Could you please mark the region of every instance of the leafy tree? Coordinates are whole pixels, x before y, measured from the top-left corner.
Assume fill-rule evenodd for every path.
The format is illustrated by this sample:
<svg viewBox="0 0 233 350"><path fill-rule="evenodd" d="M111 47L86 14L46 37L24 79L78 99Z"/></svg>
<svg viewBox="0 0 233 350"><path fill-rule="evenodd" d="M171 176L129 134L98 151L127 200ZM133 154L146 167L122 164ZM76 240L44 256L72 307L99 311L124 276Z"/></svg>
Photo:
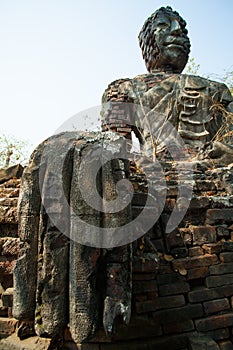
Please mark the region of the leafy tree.
<svg viewBox="0 0 233 350"><path fill-rule="evenodd" d="M200 68L200 64L198 63L196 63L195 58L191 57L193 58L190 58L187 65L185 69L185 73L188 74L198 75Z"/></svg>
<svg viewBox="0 0 233 350"><path fill-rule="evenodd" d="M14 165L19 163L23 165L27 163L30 154L29 150L30 146L29 141L19 140L12 136L4 134L5 133L0 133L0 168L8 168L9 166Z"/></svg>
<svg viewBox="0 0 233 350"><path fill-rule="evenodd" d="M233 96L233 70L224 70L223 75L212 74L206 75L205 74L203 75L202 76L208 79L211 79L219 81L225 83L228 87L232 94ZM200 75L200 64L196 62L195 58L191 57L189 60L185 70L186 75L187 74Z"/></svg>

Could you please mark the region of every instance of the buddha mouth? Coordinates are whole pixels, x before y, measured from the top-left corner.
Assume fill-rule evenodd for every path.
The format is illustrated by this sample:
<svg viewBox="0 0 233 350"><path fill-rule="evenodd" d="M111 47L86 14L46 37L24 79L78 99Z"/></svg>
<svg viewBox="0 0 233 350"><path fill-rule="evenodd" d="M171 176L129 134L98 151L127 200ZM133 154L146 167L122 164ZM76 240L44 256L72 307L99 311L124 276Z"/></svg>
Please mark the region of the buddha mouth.
<svg viewBox="0 0 233 350"><path fill-rule="evenodd" d="M184 48L185 46L186 39L185 41L184 38L179 38L175 37L175 38L170 36L170 37L167 38L167 41L164 42L164 45L168 47L173 47Z"/></svg>
<svg viewBox="0 0 233 350"><path fill-rule="evenodd" d="M168 47L173 47L182 48L183 50L184 46L183 44L172 42L174 43L166 43L165 46Z"/></svg>

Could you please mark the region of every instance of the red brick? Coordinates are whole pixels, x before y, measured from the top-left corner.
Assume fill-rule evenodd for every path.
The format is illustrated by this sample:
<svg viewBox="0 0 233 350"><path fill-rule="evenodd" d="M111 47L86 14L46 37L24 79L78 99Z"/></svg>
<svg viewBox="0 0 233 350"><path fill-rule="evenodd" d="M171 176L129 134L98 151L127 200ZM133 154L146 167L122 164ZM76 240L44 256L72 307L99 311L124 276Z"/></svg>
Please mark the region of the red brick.
<svg viewBox="0 0 233 350"><path fill-rule="evenodd" d="M140 316L140 318L135 319L131 321L127 327L124 325L118 327L118 332L113 335L112 340L114 342L120 340L122 343L122 340L131 341L135 339L142 339L142 340L146 338L159 336L162 335L162 330L160 326L156 323L150 320L144 318ZM115 347L112 343L109 349L107 346L106 349L111 350L115 349L120 350L121 350L121 345L118 344L120 343L115 343ZM110 340L109 338L105 337L105 342ZM101 350L102 348L102 343L101 345ZM95 343L97 341L95 340L94 340ZM93 338L92 341L93 342Z"/></svg>
<svg viewBox="0 0 233 350"><path fill-rule="evenodd" d="M8 288L2 295L2 302L3 306L10 307L12 307L13 303L13 290L15 289L11 288Z"/></svg>
<svg viewBox="0 0 233 350"><path fill-rule="evenodd" d="M155 278L155 273L153 274L146 273L142 274L134 273L132 276L133 282L134 280L137 281L154 280Z"/></svg>
<svg viewBox="0 0 233 350"><path fill-rule="evenodd" d="M185 245L191 245L192 243L192 237L191 230L188 228L179 228L179 231L183 240Z"/></svg>
<svg viewBox="0 0 233 350"><path fill-rule="evenodd" d="M159 288L159 292L160 296L164 296L180 294L186 293L190 291L190 287L188 283L186 282L176 282L178 283L160 285Z"/></svg>
<svg viewBox="0 0 233 350"><path fill-rule="evenodd" d="M191 350L202 350L206 349L213 350L219 350L218 344L211 338L206 335L198 334L194 334L196 335L191 335L188 339L188 349Z"/></svg>
<svg viewBox="0 0 233 350"><path fill-rule="evenodd" d="M189 248L189 256L192 257L203 255L204 253L202 248L198 246L194 247Z"/></svg>
<svg viewBox="0 0 233 350"><path fill-rule="evenodd" d="M208 209L206 215L206 223L209 224L223 223L228 222L232 222L233 214L233 209Z"/></svg>
<svg viewBox="0 0 233 350"><path fill-rule="evenodd" d="M220 253L220 261L224 263L226 263L233 262L233 252L223 252L225 253Z"/></svg>
<svg viewBox="0 0 233 350"><path fill-rule="evenodd" d="M171 249L171 254L175 259L184 258L188 256L188 248L184 247L179 247Z"/></svg>
<svg viewBox="0 0 233 350"><path fill-rule="evenodd" d="M202 196L198 197L191 198L193 199L191 200L189 208L192 209L194 209L205 208L209 206L209 202L210 202L209 198L205 196Z"/></svg>
<svg viewBox="0 0 233 350"><path fill-rule="evenodd" d="M209 272L209 268L207 267L199 267L201 268L197 268L188 270L187 276L187 280L191 280L200 278L204 278L208 276Z"/></svg>
<svg viewBox="0 0 233 350"><path fill-rule="evenodd" d="M158 271L158 275L168 274L173 272L173 270L171 268L169 263L162 263L160 262L159 270Z"/></svg>
<svg viewBox="0 0 233 350"><path fill-rule="evenodd" d="M230 304L228 299L226 298L222 299L219 299L206 302L203 304L205 313L208 314L218 313L218 312L230 309Z"/></svg>
<svg viewBox="0 0 233 350"><path fill-rule="evenodd" d="M233 273L233 264L231 263L221 263L223 264L214 265L209 267L210 275L220 275L224 274Z"/></svg>
<svg viewBox="0 0 233 350"><path fill-rule="evenodd" d="M205 244L201 247L203 248L205 252L209 254L220 253L222 249L222 244L218 242L219 243L213 243Z"/></svg>
<svg viewBox="0 0 233 350"><path fill-rule="evenodd" d="M207 180L197 180L196 182L196 186L198 191L205 191L203 192L211 191L215 191L216 189L215 183L213 181Z"/></svg>
<svg viewBox="0 0 233 350"><path fill-rule="evenodd" d="M140 260L134 261L133 264L133 272L137 273L156 273L158 268L158 263L154 260L147 260L143 261L141 258Z"/></svg>
<svg viewBox="0 0 233 350"><path fill-rule="evenodd" d="M233 345L231 341L230 340L226 340L228 341L219 342L219 346L221 350L233 350Z"/></svg>
<svg viewBox="0 0 233 350"><path fill-rule="evenodd" d="M12 274L14 269L15 264L15 260L10 260L5 257L0 257L0 274L7 275Z"/></svg>
<svg viewBox="0 0 233 350"><path fill-rule="evenodd" d="M136 309L137 313L143 313L160 310L162 309L173 308L179 307L185 305L185 300L183 295L176 295L178 296L159 297L152 301L150 301L140 302L136 303Z"/></svg>
<svg viewBox="0 0 233 350"><path fill-rule="evenodd" d="M224 329L220 329L209 331L210 332L205 332L206 335L211 337L212 339L217 340L221 340L225 339L230 338L230 333L228 328L222 328Z"/></svg>
<svg viewBox="0 0 233 350"><path fill-rule="evenodd" d="M171 273L169 273L161 275L157 275L157 280L159 285L179 282L180 281L185 281L185 277L180 275L179 273L175 272Z"/></svg>
<svg viewBox="0 0 233 350"><path fill-rule="evenodd" d="M224 328L233 326L233 313L226 313L228 314L209 316L209 317L197 320L195 322L196 327L199 332L204 332L216 329Z"/></svg>
<svg viewBox="0 0 233 350"><path fill-rule="evenodd" d="M229 231L226 227L219 226L218 228L217 226L217 233L218 237L222 238L223 237L228 237L230 232Z"/></svg>
<svg viewBox="0 0 233 350"><path fill-rule="evenodd" d="M182 268L189 269L200 267L213 265L218 263L218 259L217 255L213 254L214 255L206 254L205 255L196 257L187 258L174 260L172 261L173 267L176 270L178 270Z"/></svg>
<svg viewBox="0 0 233 350"><path fill-rule="evenodd" d="M193 245L198 244L200 245L204 243L211 243L216 242L216 231L215 227L209 226L195 226L197 227L192 227L193 241Z"/></svg>
<svg viewBox="0 0 233 350"><path fill-rule="evenodd" d="M203 308L201 304L197 304L193 305L192 304L188 304L182 307L163 310L155 312L153 312L153 316L154 320L160 322L161 324L165 324L171 322L175 322L187 320L195 318L201 317L204 315Z"/></svg>
<svg viewBox="0 0 233 350"><path fill-rule="evenodd" d="M181 235L178 230L176 230L166 235L166 239L168 246L169 250L170 249L177 247L183 247L184 245L184 241Z"/></svg>
<svg viewBox="0 0 233 350"><path fill-rule="evenodd" d="M9 335L14 333L18 322L16 319L12 318L0 318L0 336Z"/></svg>
<svg viewBox="0 0 233 350"><path fill-rule="evenodd" d="M223 242L223 250L231 252L233 252L233 241L229 241L231 240Z"/></svg>
<svg viewBox="0 0 233 350"><path fill-rule="evenodd" d="M178 333L188 332L194 330L194 324L192 320L187 320L179 322L165 323L163 327L164 331L165 334Z"/></svg>
<svg viewBox="0 0 233 350"><path fill-rule="evenodd" d="M133 286L133 292L134 294L138 294L143 293L156 291L158 290L157 283L155 280L150 280L152 281L148 281L138 282L134 281Z"/></svg>
<svg viewBox="0 0 233 350"><path fill-rule="evenodd" d="M97 344L76 344L73 342L66 342L65 345L65 349L68 350L99 350L99 345Z"/></svg>
<svg viewBox="0 0 233 350"><path fill-rule="evenodd" d="M188 297L190 302L193 303L197 303L210 300L222 298L232 296L233 294L233 284L231 285L227 285L220 287L208 289L209 288L200 288L196 290L194 290L188 293Z"/></svg>
<svg viewBox="0 0 233 350"><path fill-rule="evenodd" d="M20 250L20 244L19 239L15 238L12 238L8 237L6 238L2 238L0 241L1 251L1 255L6 256L16 256L19 254Z"/></svg>
<svg viewBox="0 0 233 350"><path fill-rule="evenodd" d="M210 288L222 286L226 285L233 284L233 274L224 274L226 275L211 276L207 277L206 280L206 284L207 288Z"/></svg>

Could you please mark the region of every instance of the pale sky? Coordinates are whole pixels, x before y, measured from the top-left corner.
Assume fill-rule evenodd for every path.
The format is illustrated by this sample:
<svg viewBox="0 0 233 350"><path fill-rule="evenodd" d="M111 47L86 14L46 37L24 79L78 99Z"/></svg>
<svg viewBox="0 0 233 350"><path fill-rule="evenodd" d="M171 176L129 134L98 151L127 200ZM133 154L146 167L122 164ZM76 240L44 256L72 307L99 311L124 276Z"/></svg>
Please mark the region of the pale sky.
<svg viewBox="0 0 233 350"><path fill-rule="evenodd" d="M28 139L35 146L53 133L73 115L100 104L102 94L109 83L115 79L135 76L146 72L137 38L139 32L146 18L161 6L171 6L186 20L191 42L191 54L201 66L201 74L224 74L224 70L233 70L233 49L232 45L233 31L232 19L233 15L233 0L172 0L168 1L146 0L41 0L0 0L0 94L1 132L12 135L20 139Z"/></svg>

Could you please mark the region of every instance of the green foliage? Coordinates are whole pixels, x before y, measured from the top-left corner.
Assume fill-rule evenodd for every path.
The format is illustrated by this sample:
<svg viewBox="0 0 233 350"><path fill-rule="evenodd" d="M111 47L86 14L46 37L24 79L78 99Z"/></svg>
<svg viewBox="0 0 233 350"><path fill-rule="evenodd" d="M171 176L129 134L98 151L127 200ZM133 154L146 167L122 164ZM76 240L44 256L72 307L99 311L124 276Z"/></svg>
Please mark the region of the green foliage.
<svg viewBox="0 0 233 350"><path fill-rule="evenodd" d="M200 64L198 63L196 63L195 58L191 57L193 58L190 58L187 65L185 69L185 73L187 74L198 75L200 68Z"/></svg>
<svg viewBox="0 0 233 350"><path fill-rule="evenodd" d="M204 74L200 74L200 64L196 62L195 58L191 57L193 58L190 58L185 69L185 74L200 75L204 77L205 78L219 81L225 83L228 87L232 94L233 96L233 70L224 70L223 75L210 74L208 75Z"/></svg>
<svg viewBox="0 0 233 350"><path fill-rule="evenodd" d="M28 141L20 140L19 140L12 136L7 135L3 133L0 133L0 168L6 168L12 165L18 164L19 163L23 165L25 165L27 162L29 158L29 151L30 145Z"/></svg>
<svg viewBox="0 0 233 350"><path fill-rule="evenodd" d="M222 82L224 82L228 87L231 92L232 96L233 94L233 71L225 71L225 73L223 77L222 78Z"/></svg>

